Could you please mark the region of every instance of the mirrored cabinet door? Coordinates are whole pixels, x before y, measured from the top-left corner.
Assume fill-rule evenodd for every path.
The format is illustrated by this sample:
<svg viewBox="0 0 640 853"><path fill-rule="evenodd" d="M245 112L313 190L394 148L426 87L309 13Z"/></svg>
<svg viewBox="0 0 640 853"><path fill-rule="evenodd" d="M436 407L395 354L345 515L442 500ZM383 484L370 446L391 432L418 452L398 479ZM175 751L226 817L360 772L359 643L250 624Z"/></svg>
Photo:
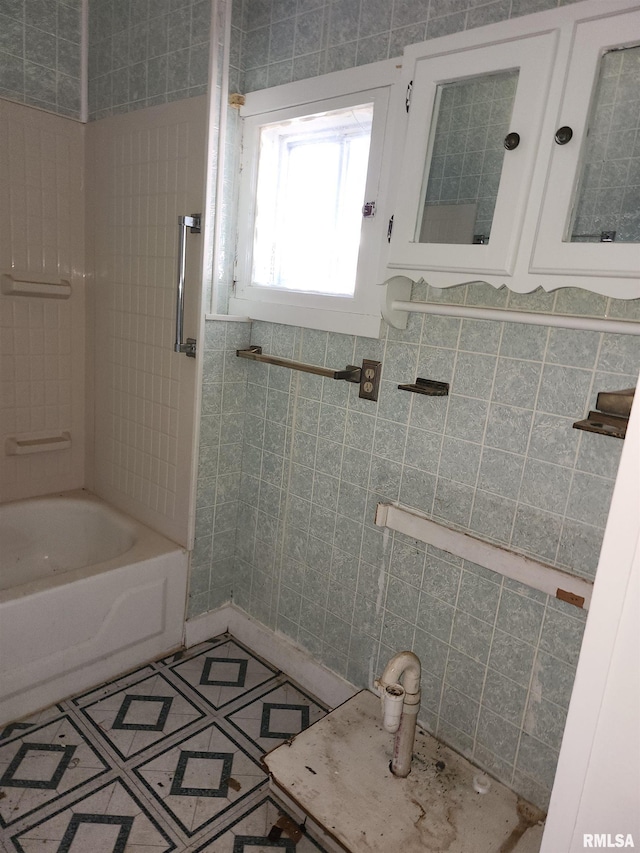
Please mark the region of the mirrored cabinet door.
<svg viewBox="0 0 640 853"><path fill-rule="evenodd" d="M398 198L390 246L389 267L393 269L458 271L472 275L512 272L533 169L553 63L556 33L549 32L443 55L429 56L429 43L409 48L405 54L406 74L413 78L406 141L399 181Z"/></svg>
<svg viewBox="0 0 640 853"><path fill-rule="evenodd" d="M519 74L518 68L437 85L423 189L417 222L416 240L421 243L484 245L489 243L506 149L504 141L508 138ZM519 143L518 134L513 134L509 143L512 151Z"/></svg>
<svg viewBox="0 0 640 853"><path fill-rule="evenodd" d="M540 217L531 271L591 276L612 275L637 279L640 271L640 10L578 24L571 62L555 135L547 188Z"/></svg>

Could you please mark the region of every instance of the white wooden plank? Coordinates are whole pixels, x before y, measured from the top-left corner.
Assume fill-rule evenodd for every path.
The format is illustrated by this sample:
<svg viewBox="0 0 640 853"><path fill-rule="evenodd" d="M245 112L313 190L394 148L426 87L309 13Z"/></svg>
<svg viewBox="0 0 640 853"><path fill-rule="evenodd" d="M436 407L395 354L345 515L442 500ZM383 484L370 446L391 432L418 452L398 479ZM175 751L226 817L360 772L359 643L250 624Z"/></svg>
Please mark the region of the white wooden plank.
<svg viewBox="0 0 640 853"><path fill-rule="evenodd" d="M527 804L500 782L492 779L487 793L479 795L473 783L479 769L418 727L416 734L411 772L407 778L393 777L389 768L394 746L394 737L382 729L379 697L364 689L331 713L264 757L274 783L290 797L345 849L354 853L443 853L495 853L500 850L522 853L539 849L540 828L529 841L524 839L543 814Z"/></svg>
<svg viewBox="0 0 640 853"><path fill-rule="evenodd" d="M375 522L377 526L386 527L470 561L490 570L588 610L593 586L592 582L495 545L463 532L454 530L436 522L416 510L398 505L380 503L377 508Z"/></svg>

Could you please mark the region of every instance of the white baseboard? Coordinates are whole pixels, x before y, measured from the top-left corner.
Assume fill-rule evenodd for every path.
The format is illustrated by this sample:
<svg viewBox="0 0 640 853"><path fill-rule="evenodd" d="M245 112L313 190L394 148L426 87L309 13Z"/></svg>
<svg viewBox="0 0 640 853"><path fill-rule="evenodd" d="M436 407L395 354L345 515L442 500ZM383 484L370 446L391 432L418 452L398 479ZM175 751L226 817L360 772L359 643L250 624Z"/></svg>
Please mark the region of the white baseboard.
<svg viewBox="0 0 640 853"><path fill-rule="evenodd" d="M191 619L186 620L185 624L184 639L184 644L186 648L190 648L229 630L230 621L234 618L234 609L231 604L226 604L214 611L207 612Z"/></svg>
<svg viewBox="0 0 640 853"><path fill-rule="evenodd" d="M302 687L310 692L331 708L337 707L356 693L359 689L315 660L286 637L271 630L255 620L234 605L229 604L185 622L185 646L189 648L227 631L272 664L285 672Z"/></svg>

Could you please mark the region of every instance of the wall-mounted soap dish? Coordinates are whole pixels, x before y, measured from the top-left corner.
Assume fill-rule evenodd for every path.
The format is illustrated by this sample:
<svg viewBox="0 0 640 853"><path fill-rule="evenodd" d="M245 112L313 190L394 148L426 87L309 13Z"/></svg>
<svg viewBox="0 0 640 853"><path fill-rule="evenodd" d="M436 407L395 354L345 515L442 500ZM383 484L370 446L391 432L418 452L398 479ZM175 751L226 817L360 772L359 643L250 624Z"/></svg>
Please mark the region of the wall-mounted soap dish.
<svg viewBox="0 0 640 853"><path fill-rule="evenodd" d="M574 428L622 439L625 438L628 421L635 391L633 388L610 392L600 392L597 397L596 407L598 411L590 411L586 419L573 423Z"/></svg>
<svg viewBox="0 0 640 853"><path fill-rule="evenodd" d="M7 437L5 441L5 454L8 456L29 454L54 451L65 450L71 448L71 436L68 431L64 431L58 434L41 434L14 436Z"/></svg>
<svg viewBox="0 0 640 853"><path fill-rule="evenodd" d="M429 396L447 396L449 392L449 383L426 379L418 377L413 384L399 384L398 389Z"/></svg>
<svg viewBox="0 0 640 853"><path fill-rule="evenodd" d="M586 419L574 423L573 427L577 429L623 439L625 439L628 422L628 418L610 415L596 411L590 411Z"/></svg>

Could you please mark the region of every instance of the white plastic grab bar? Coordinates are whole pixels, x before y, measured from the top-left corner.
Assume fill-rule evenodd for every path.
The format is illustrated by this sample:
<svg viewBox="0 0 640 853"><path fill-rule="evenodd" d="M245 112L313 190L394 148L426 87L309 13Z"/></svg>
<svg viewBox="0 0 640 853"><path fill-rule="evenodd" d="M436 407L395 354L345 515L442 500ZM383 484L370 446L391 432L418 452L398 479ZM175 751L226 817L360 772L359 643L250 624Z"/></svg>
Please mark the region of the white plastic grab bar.
<svg viewBox="0 0 640 853"><path fill-rule="evenodd" d="M184 318L184 299L186 268L186 251L187 229L190 229L191 233L201 233L201 214L193 214L186 216L178 216L178 222L180 231L178 255L177 297L176 308L176 329L174 350L178 353L184 353L189 357L196 357L196 339L188 338L186 342L182 341Z"/></svg>

